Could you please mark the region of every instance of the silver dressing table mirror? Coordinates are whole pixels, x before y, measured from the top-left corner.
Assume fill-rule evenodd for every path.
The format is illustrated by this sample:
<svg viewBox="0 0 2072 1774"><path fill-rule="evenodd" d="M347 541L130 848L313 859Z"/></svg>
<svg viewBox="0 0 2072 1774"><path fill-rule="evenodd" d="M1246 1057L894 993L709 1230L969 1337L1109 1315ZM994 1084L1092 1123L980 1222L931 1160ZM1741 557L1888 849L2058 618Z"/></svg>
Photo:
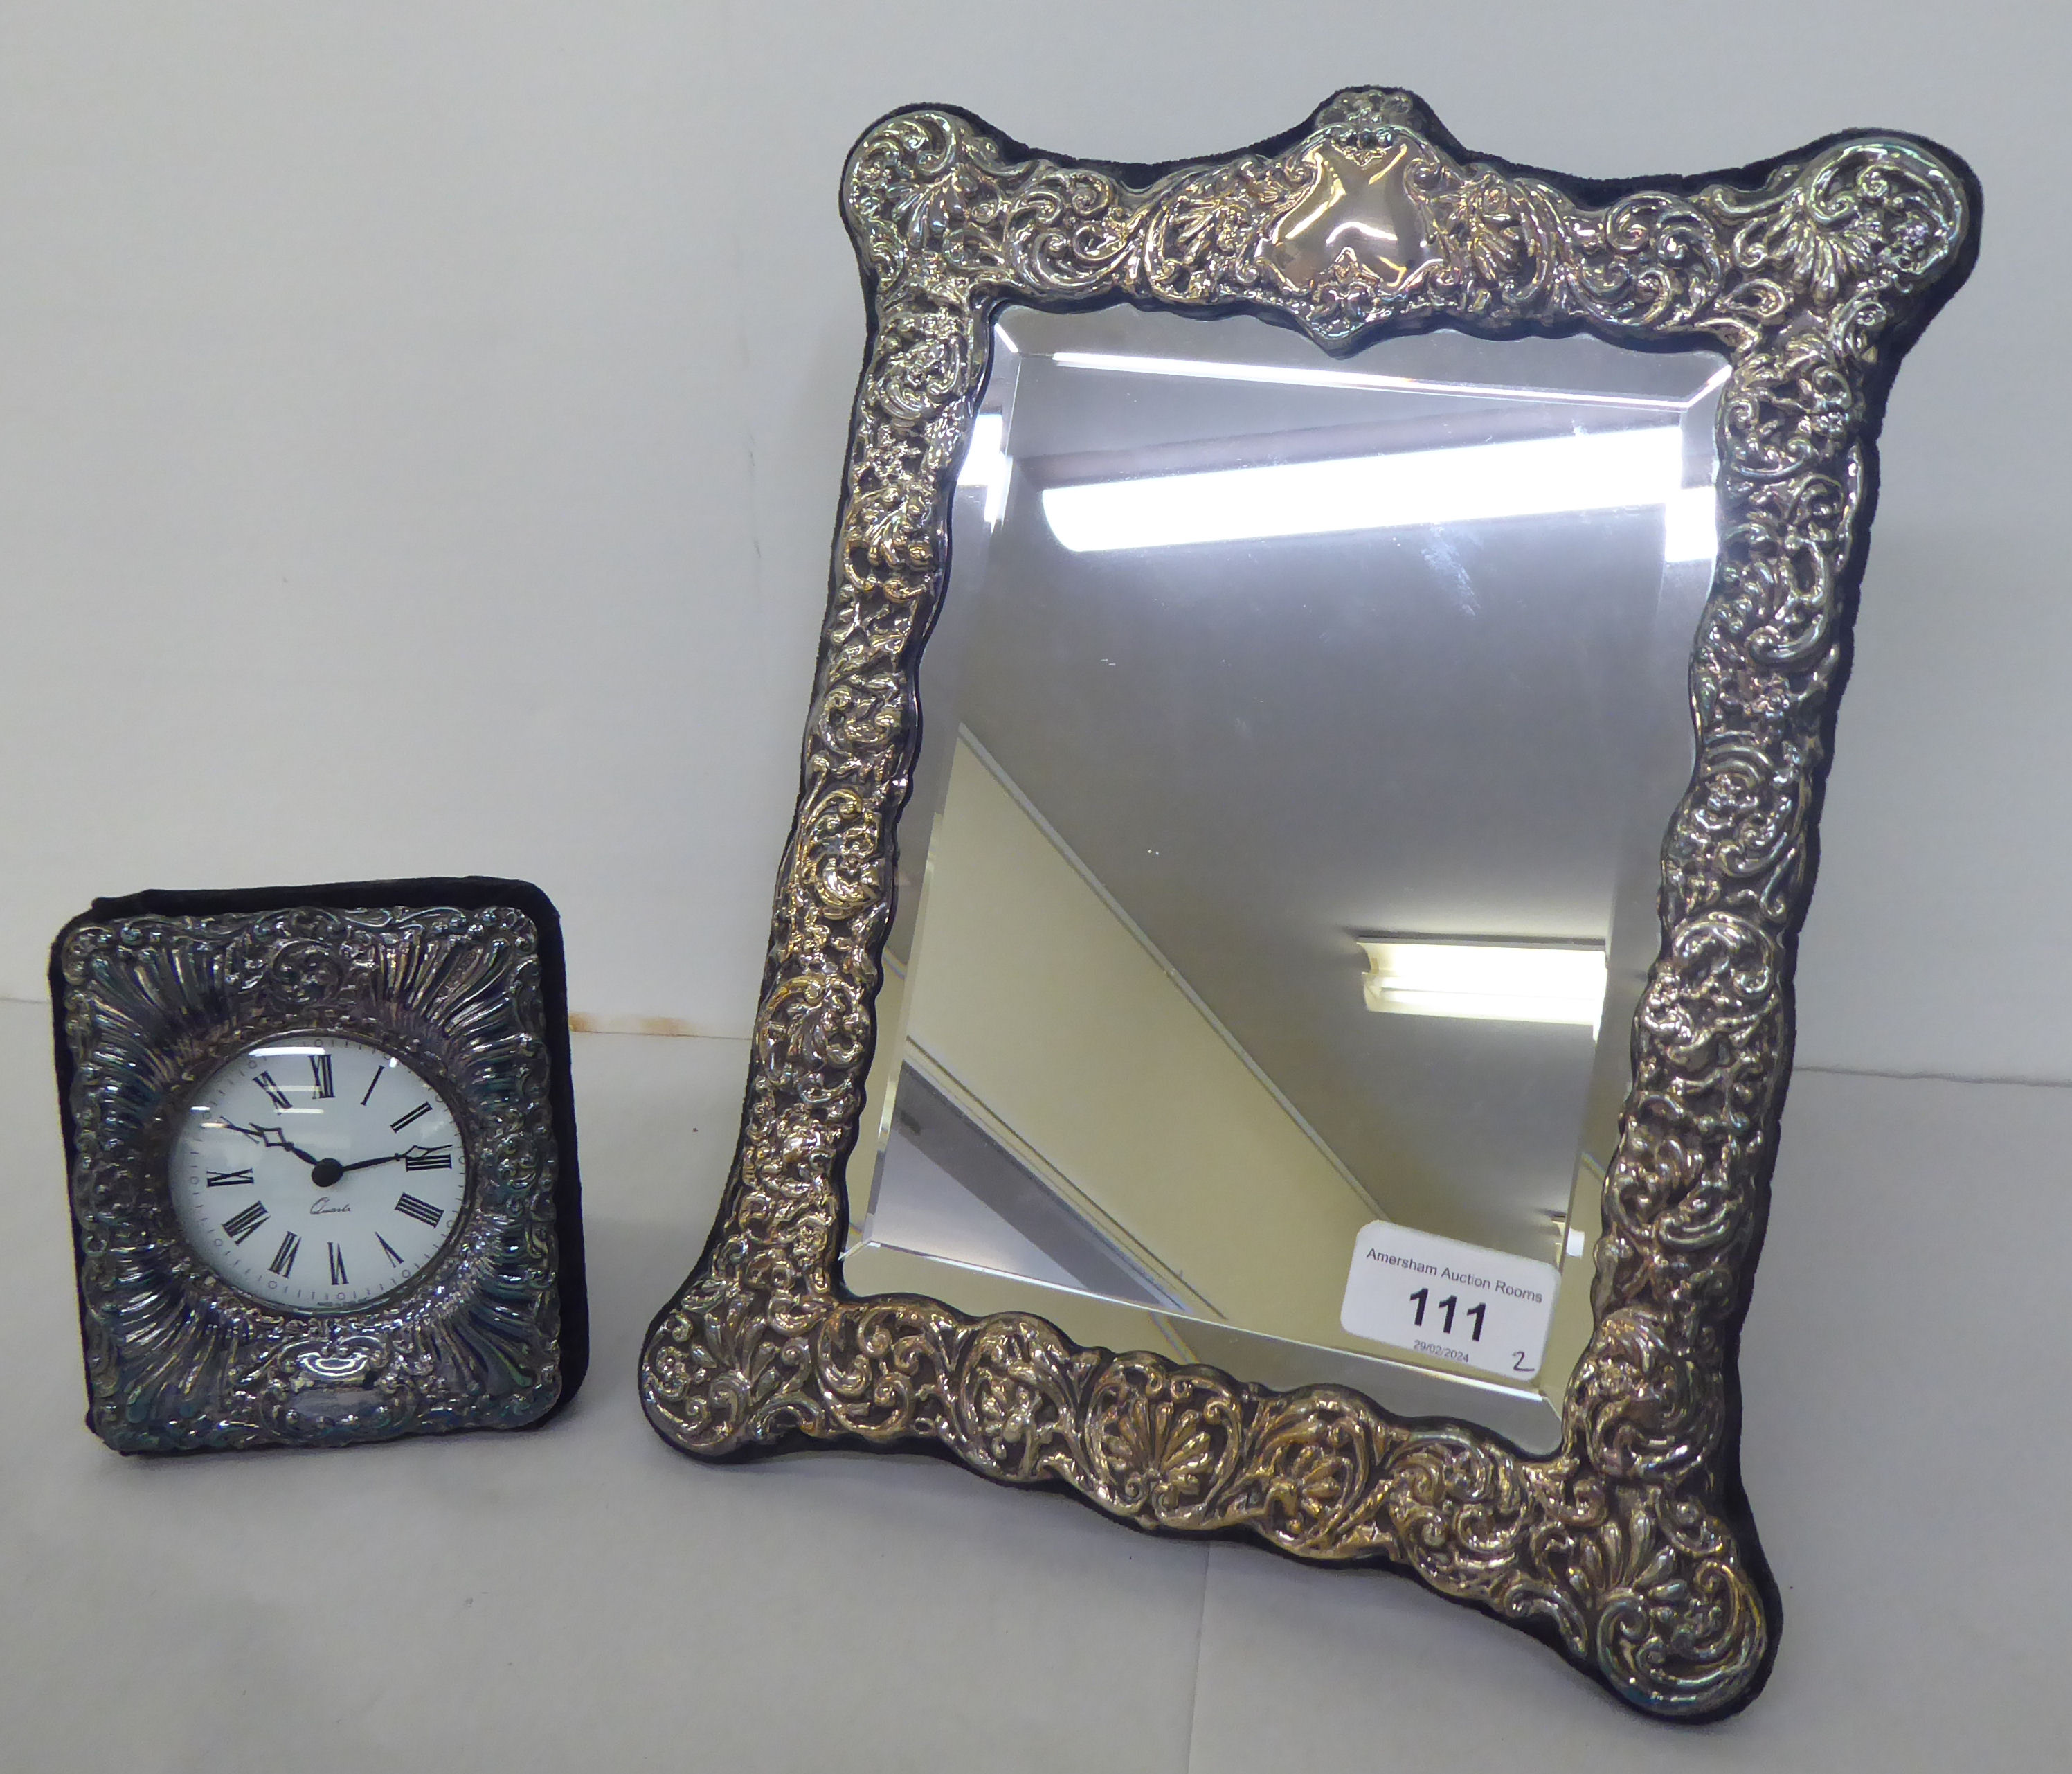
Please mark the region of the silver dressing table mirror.
<svg viewBox="0 0 2072 1774"><path fill-rule="evenodd" d="M782 874L737 1168L707 1250L643 1352L643 1398L665 1438L709 1458L827 1443L932 1447L1005 1482L1059 1486L1145 1529L1249 1534L1305 1559L1388 1564L1537 1634L1633 1705L1672 1718L1718 1716L1753 1698L1775 1652L1778 1603L1738 1480L1734 1349L1751 1282L1789 1060L1790 953L1811 886L1814 820L1873 488L1873 442L1896 360L1969 268L1978 198L1960 162L1909 137L1849 135L1731 175L1592 186L1467 155L1408 94L1351 90L1285 138L1219 160L1124 169L1033 154L952 110L895 113L857 144L843 187L871 308L800 804Z"/></svg>

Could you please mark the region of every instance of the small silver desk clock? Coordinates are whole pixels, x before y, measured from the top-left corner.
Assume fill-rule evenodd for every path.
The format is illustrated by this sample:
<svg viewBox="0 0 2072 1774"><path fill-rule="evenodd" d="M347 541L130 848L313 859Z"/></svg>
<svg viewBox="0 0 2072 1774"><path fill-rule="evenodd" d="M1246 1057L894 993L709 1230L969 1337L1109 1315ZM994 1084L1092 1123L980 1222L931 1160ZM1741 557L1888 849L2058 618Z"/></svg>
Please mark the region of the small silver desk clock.
<svg viewBox="0 0 2072 1774"><path fill-rule="evenodd" d="M118 1451L179 1452L274 1445L331 1446L409 1434L538 1425L574 1394L586 1361L586 1312L559 922L547 897L525 883L469 878L220 893L150 893L99 903L64 928L53 949L51 982L91 1427Z"/></svg>

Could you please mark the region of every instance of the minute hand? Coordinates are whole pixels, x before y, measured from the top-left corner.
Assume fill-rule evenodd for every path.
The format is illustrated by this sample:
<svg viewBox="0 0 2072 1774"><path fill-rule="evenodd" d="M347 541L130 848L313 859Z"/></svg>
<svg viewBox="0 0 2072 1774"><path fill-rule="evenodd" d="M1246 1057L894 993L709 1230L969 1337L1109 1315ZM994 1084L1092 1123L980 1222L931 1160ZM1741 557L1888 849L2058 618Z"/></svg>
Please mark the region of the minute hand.
<svg viewBox="0 0 2072 1774"><path fill-rule="evenodd" d="M408 1155L401 1152L362 1160L340 1167L340 1175L361 1169L379 1166L405 1159Z"/></svg>
<svg viewBox="0 0 2072 1774"><path fill-rule="evenodd" d="M279 1128L254 1125L249 1127L225 1121L226 1126L265 1146L284 1150L314 1167L319 1161L287 1139Z"/></svg>

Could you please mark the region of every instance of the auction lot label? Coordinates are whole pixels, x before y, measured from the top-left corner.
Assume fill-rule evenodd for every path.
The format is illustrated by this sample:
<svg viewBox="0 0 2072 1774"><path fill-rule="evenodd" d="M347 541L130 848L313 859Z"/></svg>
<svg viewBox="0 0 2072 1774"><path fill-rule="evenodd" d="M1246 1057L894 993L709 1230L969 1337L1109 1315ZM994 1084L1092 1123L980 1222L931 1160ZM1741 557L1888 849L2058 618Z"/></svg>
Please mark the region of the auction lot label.
<svg viewBox="0 0 2072 1774"><path fill-rule="evenodd" d="M1410 1352L1446 1359L1521 1382L1532 1378L1540 1366L1560 1278L1560 1270L1545 1263L1451 1240L1383 1220L1364 1225L1357 1237L1341 1312L1342 1327L1355 1336Z"/></svg>

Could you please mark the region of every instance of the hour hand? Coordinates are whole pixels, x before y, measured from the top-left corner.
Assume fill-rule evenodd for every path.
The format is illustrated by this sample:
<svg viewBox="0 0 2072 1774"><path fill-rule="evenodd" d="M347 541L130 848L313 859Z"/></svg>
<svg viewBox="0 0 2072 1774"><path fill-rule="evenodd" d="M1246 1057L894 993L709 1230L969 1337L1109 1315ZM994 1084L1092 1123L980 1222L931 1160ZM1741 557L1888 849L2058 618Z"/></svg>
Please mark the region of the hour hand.
<svg viewBox="0 0 2072 1774"><path fill-rule="evenodd" d="M224 1126L267 1147L286 1150L314 1168L319 1161L290 1141L278 1127L257 1126L247 1126L226 1121Z"/></svg>

